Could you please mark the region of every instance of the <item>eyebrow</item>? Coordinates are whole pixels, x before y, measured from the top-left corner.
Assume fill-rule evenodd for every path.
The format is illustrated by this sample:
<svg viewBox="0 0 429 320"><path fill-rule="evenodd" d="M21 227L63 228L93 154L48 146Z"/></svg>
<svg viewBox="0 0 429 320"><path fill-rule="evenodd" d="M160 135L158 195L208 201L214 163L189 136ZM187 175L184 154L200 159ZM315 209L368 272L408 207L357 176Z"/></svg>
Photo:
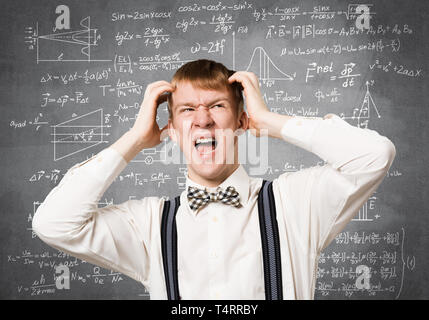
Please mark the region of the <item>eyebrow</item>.
<svg viewBox="0 0 429 320"><path fill-rule="evenodd" d="M194 106L193 102L182 102L175 104L175 107L190 106L194 107L195 105ZM213 104L221 101L225 101L229 102L227 97L221 97L223 98L218 98L212 101L205 105L213 105Z"/></svg>

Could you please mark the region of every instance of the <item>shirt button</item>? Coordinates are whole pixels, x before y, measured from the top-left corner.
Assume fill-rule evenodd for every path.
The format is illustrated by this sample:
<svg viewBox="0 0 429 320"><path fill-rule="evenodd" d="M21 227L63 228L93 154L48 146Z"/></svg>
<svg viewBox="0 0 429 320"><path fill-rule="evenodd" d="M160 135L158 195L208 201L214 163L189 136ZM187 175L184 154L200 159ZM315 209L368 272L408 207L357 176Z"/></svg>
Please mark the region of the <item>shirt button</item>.
<svg viewBox="0 0 429 320"><path fill-rule="evenodd" d="M218 220L217 216L214 216L212 219L213 222L218 222Z"/></svg>

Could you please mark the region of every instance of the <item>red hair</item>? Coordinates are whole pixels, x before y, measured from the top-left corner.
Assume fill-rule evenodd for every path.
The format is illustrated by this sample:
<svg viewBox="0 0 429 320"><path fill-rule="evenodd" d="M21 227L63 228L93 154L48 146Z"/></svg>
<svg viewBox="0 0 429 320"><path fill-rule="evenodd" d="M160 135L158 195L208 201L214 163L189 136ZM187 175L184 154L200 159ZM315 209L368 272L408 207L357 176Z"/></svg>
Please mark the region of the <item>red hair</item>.
<svg viewBox="0 0 429 320"><path fill-rule="evenodd" d="M237 112L238 116L243 109L244 100L243 102L242 88L241 84L237 82L229 83L228 79L235 71L228 69L221 63L205 59L200 59L186 63L177 70L172 79L171 84L175 86L182 81L189 81L194 87L202 89L215 90L224 89L224 88L232 90L234 96L236 100ZM172 103L170 94L168 98L168 109L170 118L172 118L172 112L171 107Z"/></svg>

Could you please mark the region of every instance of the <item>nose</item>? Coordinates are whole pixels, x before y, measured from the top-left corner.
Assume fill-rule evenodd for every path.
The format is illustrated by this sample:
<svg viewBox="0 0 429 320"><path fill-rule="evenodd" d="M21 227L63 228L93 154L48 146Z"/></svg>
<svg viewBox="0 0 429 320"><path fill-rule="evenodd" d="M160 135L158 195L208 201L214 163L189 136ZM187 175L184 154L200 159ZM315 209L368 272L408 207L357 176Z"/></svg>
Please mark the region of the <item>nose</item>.
<svg viewBox="0 0 429 320"><path fill-rule="evenodd" d="M214 121L210 113L209 109L203 106L199 106L196 110L194 114L194 124L202 128L204 128L211 127L214 123Z"/></svg>

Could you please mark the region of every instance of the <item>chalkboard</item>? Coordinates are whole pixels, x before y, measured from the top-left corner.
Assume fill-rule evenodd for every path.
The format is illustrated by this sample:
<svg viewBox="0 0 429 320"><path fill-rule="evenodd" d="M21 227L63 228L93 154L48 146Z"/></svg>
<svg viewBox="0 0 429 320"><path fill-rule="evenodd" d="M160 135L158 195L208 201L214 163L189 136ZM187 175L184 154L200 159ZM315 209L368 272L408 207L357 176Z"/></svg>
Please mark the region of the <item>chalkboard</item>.
<svg viewBox="0 0 429 320"><path fill-rule="evenodd" d="M282 114L320 117L333 112L352 125L375 130L391 139L396 147L397 155L382 184L319 258L315 299L429 299L429 283L425 270L429 265L428 235L429 223L427 149L428 127L428 1L407 1L375 0L370 2L273 0L205 1L57 1L1 1L0 99L2 112L1 121L1 299L149 299L149 294L141 284L117 272L100 268L55 250L36 237L31 228L34 212L71 166L96 154L114 142L134 124L146 85L157 80L170 80L175 71L187 61L204 58L220 61L231 69L252 71L258 75L263 96L270 110ZM102 197L99 206L155 195L175 196L184 189L186 166L182 164L164 164L165 151L161 146L143 151L128 165ZM268 165L244 163L249 174L272 180L283 172L294 171L320 164L322 160L315 155L283 141L273 139L269 144ZM55 280L60 264L70 269L70 288L58 288ZM158 110L159 123L165 125L168 115L165 103ZM370 273L368 285L361 289L356 286L364 272Z"/></svg>

